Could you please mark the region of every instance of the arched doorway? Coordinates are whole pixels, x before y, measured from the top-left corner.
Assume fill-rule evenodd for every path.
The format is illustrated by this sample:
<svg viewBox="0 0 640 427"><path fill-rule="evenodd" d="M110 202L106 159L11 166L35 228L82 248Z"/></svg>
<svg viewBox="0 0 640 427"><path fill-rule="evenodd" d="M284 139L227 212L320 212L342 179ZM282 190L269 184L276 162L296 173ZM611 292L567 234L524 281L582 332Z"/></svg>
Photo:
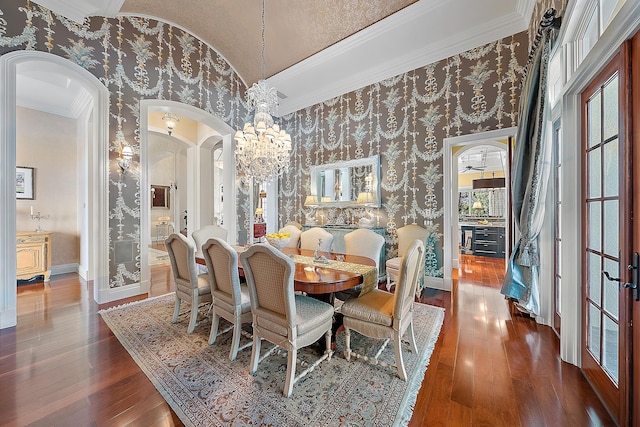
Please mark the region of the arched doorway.
<svg viewBox="0 0 640 427"><path fill-rule="evenodd" d="M78 81L89 94L91 114L86 115L85 151L82 161L84 165L83 170L92 172L86 174L86 223L82 231L86 242L86 278L93 281L94 299L99 302L104 300L109 289L108 276L108 173L108 91L98 79L86 70L61 57L48 53L32 51L17 51L0 56L0 121L0 166L4 174L0 188L0 205L5 214L0 222L0 328L13 326L17 323L16 300L16 249L15 245L16 225L15 171L16 167L16 97L17 77L20 67L33 62L38 66L47 67Z"/></svg>
<svg viewBox="0 0 640 427"><path fill-rule="evenodd" d="M224 227L229 230L228 242L235 245L237 236L236 215L236 179L233 140L234 130L220 119L198 108L177 102L164 100L141 100L140 108L140 189L146 189L140 193L140 231L141 288L148 293L150 285L150 272L148 250L151 243L151 228L152 222L151 211L150 192L146 191L153 183L149 181L148 161L149 155L149 137L151 132L166 133L167 129L150 123L150 115L157 112L169 112L194 122L196 126L205 126L209 129L200 133L202 139L189 140L176 126L170 137L178 139L187 146L186 155L187 168L182 180L177 184L181 192L186 192L187 228L185 232L190 236L192 231L204 225L213 223L213 206L209 198L214 196L206 181L213 175L213 153L215 149L222 148L222 164L234 166L222 168L222 177L225 199L232 202L223 204ZM182 228L177 220L175 228Z"/></svg>
<svg viewBox="0 0 640 427"><path fill-rule="evenodd" d="M444 259L444 276L443 285L445 290L451 290L451 280L452 268L457 268L458 240L458 164L458 158L464 154L465 150L481 145L492 146L502 150L507 150L507 145L501 141L515 136L517 128L512 127L498 130L449 138L444 139L444 168L443 172L444 186L444 243L443 247ZM506 167L505 176L508 196L509 171ZM506 228L510 227L509 221L506 221Z"/></svg>

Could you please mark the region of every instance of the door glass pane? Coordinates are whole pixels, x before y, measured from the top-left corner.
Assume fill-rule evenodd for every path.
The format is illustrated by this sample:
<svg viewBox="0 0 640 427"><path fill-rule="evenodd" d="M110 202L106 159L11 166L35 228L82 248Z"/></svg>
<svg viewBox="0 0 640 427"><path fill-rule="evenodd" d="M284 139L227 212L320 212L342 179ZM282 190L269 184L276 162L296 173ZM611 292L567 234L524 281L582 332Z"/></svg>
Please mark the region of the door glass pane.
<svg viewBox="0 0 640 427"><path fill-rule="evenodd" d="M589 303L588 316L587 322L588 326L588 340L587 347L594 358L598 362L600 362L600 326L601 322L600 315L600 311L593 304Z"/></svg>
<svg viewBox="0 0 640 427"><path fill-rule="evenodd" d="M605 85L603 93L603 100L604 114L603 118L604 122L604 141L618 134L618 77L616 76Z"/></svg>
<svg viewBox="0 0 640 427"><path fill-rule="evenodd" d="M603 226L605 231L604 236L604 253L617 258L619 255L619 243L618 239L619 229L619 223L618 200L608 200L604 202L604 215Z"/></svg>
<svg viewBox="0 0 640 427"><path fill-rule="evenodd" d="M610 375L616 384L618 383L618 343L619 339L618 324L606 316L604 317L603 355L603 367Z"/></svg>
<svg viewBox="0 0 640 427"><path fill-rule="evenodd" d="M599 92L593 96L589 102L588 107L589 122L588 129L588 146L589 148L601 142L601 99L600 92Z"/></svg>
<svg viewBox="0 0 640 427"><path fill-rule="evenodd" d="M601 153L600 148L596 148L588 153L588 176L589 194L589 198L595 198L601 196Z"/></svg>
<svg viewBox="0 0 640 427"><path fill-rule="evenodd" d="M618 313L619 291L618 282L610 281L603 277L604 300L603 307L615 320L618 320ZM604 270L608 272L611 277L620 277L619 262L608 259L604 259Z"/></svg>
<svg viewBox="0 0 640 427"><path fill-rule="evenodd" d="M593 302L599 306L601 305L601 280L602 275L601 270L601 257L590 252L587 254L588 272L588 293L589 297Z"/></svg>
<svg viewBox="0 0 640 427"><path fill-rule="evenodd" d="M588 202L588 212L589 216L588 220L589 224L588 239L587 244L589 248L599 252L601 252L601 202L595 201L597 202Z"/></svg>
<svg viewBox="0 0 640 427"><path fill-rule="evenodd" d="M618 165L619 162L618 157L618 139L614 139L604 145L604 157L603 161L604 177L604 195L605 197L618 195L619 170Z"/></svg>

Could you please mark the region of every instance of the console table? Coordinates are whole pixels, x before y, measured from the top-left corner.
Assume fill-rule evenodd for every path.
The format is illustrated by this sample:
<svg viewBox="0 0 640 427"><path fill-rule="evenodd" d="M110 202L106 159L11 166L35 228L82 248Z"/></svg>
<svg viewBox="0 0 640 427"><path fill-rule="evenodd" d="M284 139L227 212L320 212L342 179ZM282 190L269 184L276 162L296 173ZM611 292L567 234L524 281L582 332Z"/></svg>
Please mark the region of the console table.
<svg viewBox="0 0 640 427"><path fill-rule="evenodd" d="M43 275L45 283L50 281L51 260L51 232L16 232L17 265L16 278L21 280L30 279L39 275Z"/></svg>
<svg viewBox="0 0 640 427"><path fill-rule="evenodd" d="M346 234L360 228L356 226L338 225L303 225L302 232L312 228L317 227L323 228L333 235L334 239L331 248L331 252L342 253L346 253L346 246L344 240L345 233ZM380 258L378 261L378 276L379 280L386 280L386 244L384 244L381 249ZM385 238L385 229L382 227L372 227L369 229Z"/></svg>

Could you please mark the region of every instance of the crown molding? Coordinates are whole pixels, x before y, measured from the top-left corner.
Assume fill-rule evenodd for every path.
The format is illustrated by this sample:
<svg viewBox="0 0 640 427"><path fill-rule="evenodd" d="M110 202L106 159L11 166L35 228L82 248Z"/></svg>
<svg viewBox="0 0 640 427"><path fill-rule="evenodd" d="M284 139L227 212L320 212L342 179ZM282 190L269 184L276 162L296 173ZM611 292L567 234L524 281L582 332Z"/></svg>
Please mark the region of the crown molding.
<svg viewBox="0 0 640 427"><path fill-rule="evenodd" d="M445 39L439 38L430 43L424 43L429 37L428 29L421 28L421 23L426 19L425 14L431 12L434 8L422 6L422 2L418 2L398 13L384 20L384 25L374 25L273 76L267 80L269 85L287 95L287 99L281 99L277 115L282 116L377 82L384 80L452 56L465 51L526 30L530 19L516 10L510 13L497 16L474 27L469 27ZM416 31L407 31L405 27L415 27ZM448 1L441 1L438 5L447 6ZM379 55L371 55L371 52L379 52ZM398 32L399 26L405 29Z"/></svg>
<svg viewBox="0 0 640 427"><path fill-rule="evenodd" d="M115 17L123 5L124 0L86 0L82 1L74 0L34 0L34 2L54 12L78 23L83 23L84 19L90 16L96 16Z"/></svg>

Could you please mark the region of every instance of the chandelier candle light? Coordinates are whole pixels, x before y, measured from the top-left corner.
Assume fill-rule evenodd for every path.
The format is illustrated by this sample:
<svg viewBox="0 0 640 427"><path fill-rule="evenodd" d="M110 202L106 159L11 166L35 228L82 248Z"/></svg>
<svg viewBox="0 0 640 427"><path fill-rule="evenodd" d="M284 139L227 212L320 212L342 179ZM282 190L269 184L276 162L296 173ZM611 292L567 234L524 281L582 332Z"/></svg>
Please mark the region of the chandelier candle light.
<svg viewBox="0 0 640 427"><path fill-rule="evenodd" d="M235 152L237 164L239 171L259 182L269 181L278 177L288 168L290 162L291 138L289 134L275 123L271 114L277 110L278 102L277 92L275 88L269 88L264 78L265 58L265 6L263 0L262 5L262 78L246 91L247 103L250 110L255 108L255 113L253 123L245 123L243 130L238 130L234 138L237 144Z"/></svg>

